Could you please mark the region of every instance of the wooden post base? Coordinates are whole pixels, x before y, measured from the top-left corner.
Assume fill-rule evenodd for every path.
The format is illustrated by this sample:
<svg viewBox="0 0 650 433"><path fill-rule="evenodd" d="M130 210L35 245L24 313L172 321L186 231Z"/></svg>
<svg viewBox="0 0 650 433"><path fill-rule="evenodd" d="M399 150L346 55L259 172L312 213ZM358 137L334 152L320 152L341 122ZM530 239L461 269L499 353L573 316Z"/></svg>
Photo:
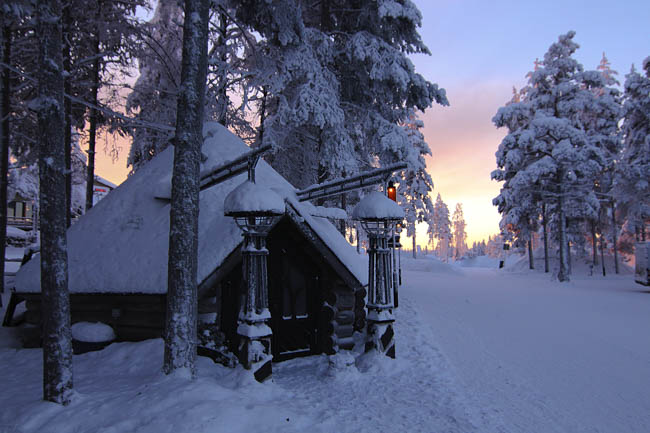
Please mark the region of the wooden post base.
<svg viewBox="0 0 650 433"><path fill-rule="evenodd" d="M369 320L367 331L368 339L365 346L365 351L375 350L393 359L396 357L394 332L393 327L393 321L376 322Z"/></svg>

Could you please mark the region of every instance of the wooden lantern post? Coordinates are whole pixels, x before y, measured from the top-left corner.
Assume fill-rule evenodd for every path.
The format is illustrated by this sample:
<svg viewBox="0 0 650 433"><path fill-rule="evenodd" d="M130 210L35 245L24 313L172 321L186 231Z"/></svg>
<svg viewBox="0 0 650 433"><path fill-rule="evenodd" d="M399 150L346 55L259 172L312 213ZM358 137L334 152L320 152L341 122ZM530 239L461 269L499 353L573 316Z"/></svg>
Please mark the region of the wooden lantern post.
<svg viewBox="0 0 650 433"><path fill-rule="evenodd" d="M239 353L239 360L246 369L252 370L256 379L261 382L268 378L272 372L271 336L273 332L268 324L271 316L268 306L268 286L266 237L269 231L285 210L284 201L270 189L254 183L254 176L249 169L249 179L233 190L224 200L224 214L234 218L243 233L242 261L245 299L239 315L237 332L240 336Z"/></svg>
<svg viewBox="0 0 650 433"><path fill-rule="evenodd" d="M367 334L366 351L375 350L395 359L395 345L393 324L395 320L393 315L394 303L394 282L392 271L391 249L389 245L389 241L396 224L404 218L404 212L395 202L379 192L373 192L362 199L353 211L353 218L360 221L368 236L369 242L368 254L369 258Z"/></svg>

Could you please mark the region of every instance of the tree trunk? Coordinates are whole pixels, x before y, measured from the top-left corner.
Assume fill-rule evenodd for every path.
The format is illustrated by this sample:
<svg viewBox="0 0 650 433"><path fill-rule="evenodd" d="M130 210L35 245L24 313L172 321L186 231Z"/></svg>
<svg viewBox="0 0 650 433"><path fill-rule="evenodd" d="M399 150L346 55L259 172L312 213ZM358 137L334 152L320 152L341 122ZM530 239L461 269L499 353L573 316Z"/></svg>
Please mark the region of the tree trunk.
<svg viewBox="0 0 650 433"><path fill-rule="evenodd" d="M414 259L417 258L416 245L416 232L414 227L412 239L413 250L412 254ZM415 222L414 225L415 226Z"/></svg>
<svg viewBox="0 0 650 433"><path fill-rule="evenodd" d="M197 283L199 184L203 119L204 95L207 67L209 0L185 0L181 84L178 100L172 184L168 270L168 285L164 364L163 369L166 374L181 370L189 371L194 377L197 347Z"/></svg>
<svg viewBox="0 0 650 433"><path fill-rule="evenodd" d="M228 127L227 116L229 101L228 102L227 70L224 68L219 75L219 87L217 92L218 96L221 100L219 100L221 111L218 115L217 122L227 128ZM224 65L227 60L227 54L225 49L227 42L227 29L228 25L227 21L227 17L225 13L219 13L219 31L220 35L218 39L218 43L223 49L220 60Z"/></svg>
<svg viewBox="0 0 650 433"><path fill-rule="evenodd" d="M61 3L57 0L38 2L37 17L37 34L39 39L38 106L39 179L40 189L41 261L41 289L43 352L43 395L45 400L65 404L69 402L73 384L71 333L70 324L70 307L68 289L65 183L64 83L62 57Z"/></svg>
<svg viewBox="0 0 650 433"><path fill-rule="evenodd" d="M91 107L89 121L90 125L89 138L86 186L86 201L85 208L87 212L93 206L94 184L95 153L96 145L97 123L98 121L97 110ZM98 103L98 96L100 65L99 52L100 54L100 39L98 34L95 39L94 54L97 56L93 62L93 80L91 94L91 103L96 107ZM98 4L100 10L97 13L98 21L101 16L101 0Z"/></svg>
<svg viewBox="0 0 650 433"><path fill-rule="evenodd" d="M604 254L604 250L605 246L604 244L605 240L601 230L600 237L600 250L601 256L602 272L603 276L606 276L606 271Z"/></svg>
<svg viewBox="0 0 650 433"><path fill-rule="evenodd" d="M259 146L263 146L264 132L264 123L266 116L266 108L267 92L266 87L262 87L262 101L260 113L259 139Z"/></svg>
<svg viewBox="0 0 650 433"><path fill-rule="evenodd" d="M615 202L612 200L611 204L612 208L612 234L613 246L614 260L615 274L619 274L618 251L617 252L618 244L617 233L618 229L617 228L616 217L615 213L616 207Z"/></svg>
<svg viewBox="0 0 650 433"><path fill-rule="evenodd" d="M347 230L346 221L347 220L340 220L340 226L339 228L342 234L345 238ZM341 198L341 208L345 211L347 211L347 195L342 193Z"/></svg>
<svg viewBox="0 0 650 433"><path fill-rule="evenodd" d="M534 262L533 253L532 242L532 238L528 240L528 245L529 265L529 269L532 270L534 269Z"/></svg>
<svg viewBox="0 0 650 433"><path fill-rule="evenodd" d="M4 279L5 267L6 238L7 220L7 201L8 171L10 136L9 122L11 94L11 83L10 70L7 68L2 68L3 72L2 79L0 118L0 138L2 142L0 146L0 269L1 273L0 284L0 293L4 293L5 289ZM3 20L0 24L2 27L3 53L2 58L4 64L9 65L11 57L11 29L9 23L4 21L4 16L0 14ZM2 306L2 299L0 296L0 306Z"/></svg>
<svg viewBox="0 0 650 433"><path fill-rule="evenodd" d="M546 206L544 203L542 206L542 215L543 233L544 253L545 273L548 273L550 271L549 266L548 239L547 223L546 212Z"/></svg>
<svg viewBox="0 0 650 433"><path fill-rule="evenodd" d="M65 143L66 191L66 226L70 228L71 222L71 206L72 184L72 173L71 154L72 138L71 131L72 127L71 116L71 102L69 98L64 96L64 106L65 126L64 139ZM69 75L71 68L70 47L68 43L72 39L69 34L71 27L70 3L63 8L63 48L62 52L64 69L67 73L64 79L64 91L67 96L71 94L70 76Z"/></svg>
<svg viewBox="0 0 650 433"><path fill-rule="evenodd" d="M597 247L596 230L595 223L593 220L591 223L592 246L592 263L594 267L597 265Z"/></svg>
<svg viewBox="0 0 650 433"><path fill-rule="evenodd" d="M566 220L564 210L564 202L562 195L558 199L558 209L560 226L559 253L560 263L558 275L558 279L560 282L569 281L569 275L568 254L567 247L568 245L566 229Z"/></svg>

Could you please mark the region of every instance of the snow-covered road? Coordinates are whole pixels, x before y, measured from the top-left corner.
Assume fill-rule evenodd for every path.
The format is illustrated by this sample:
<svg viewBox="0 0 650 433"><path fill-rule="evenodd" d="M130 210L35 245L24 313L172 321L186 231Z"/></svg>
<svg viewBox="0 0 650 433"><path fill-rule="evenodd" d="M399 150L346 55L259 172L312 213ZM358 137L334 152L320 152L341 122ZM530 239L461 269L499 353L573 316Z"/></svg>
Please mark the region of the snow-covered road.
<svg viewBox="0 0 650 433"><path fill-rule="evenodd" d="M537 273L515 274L493 269L464 268L460 274L407 271L402 296L412 301L422 320L431 326L432 341L448 360L482 424L492 431L515 432L607 432L650 433L650 295L628 275L624 277L575 277L568 285L555 282L547 275Z"/></svg>

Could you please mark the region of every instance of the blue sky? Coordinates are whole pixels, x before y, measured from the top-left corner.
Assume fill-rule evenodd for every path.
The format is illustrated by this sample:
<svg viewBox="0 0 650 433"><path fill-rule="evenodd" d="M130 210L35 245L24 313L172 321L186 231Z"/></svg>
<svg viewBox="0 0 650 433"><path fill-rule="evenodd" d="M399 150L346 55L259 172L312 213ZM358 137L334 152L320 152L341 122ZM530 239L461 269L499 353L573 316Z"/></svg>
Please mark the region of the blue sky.
<svg viewBox="0 0 650 433"><path fill-rule="evenodd" d="M424 134L433 152L433 157L427 163L435 184L434 196L440 193L452 212L457 202L462 202L470 241L477 240L498 232L499 215L491 204L492 198L498 194L499 184L490 180L490 172L496 168L494 154L504 134L492 126L491 119L497 109L510 99L513 85L519 88L526 84L525 74L532 69L534 60L540 58L559 35L571 30L576 30L575 40L581 47L574 56L588 69L595 69L604 51L622 83L633 62L638 68L643 59L650 55L650 1L634 1L612 2L598 1L546 1L528 2L457 0L428 1L413 0L423 14L422 38L432 52L432 56L418 55L412 56L416 69L428 79L446 89L451 106L430 108L422 117L425 123ZM418 228L418 243L424 244L426 228Z"/></svg>

